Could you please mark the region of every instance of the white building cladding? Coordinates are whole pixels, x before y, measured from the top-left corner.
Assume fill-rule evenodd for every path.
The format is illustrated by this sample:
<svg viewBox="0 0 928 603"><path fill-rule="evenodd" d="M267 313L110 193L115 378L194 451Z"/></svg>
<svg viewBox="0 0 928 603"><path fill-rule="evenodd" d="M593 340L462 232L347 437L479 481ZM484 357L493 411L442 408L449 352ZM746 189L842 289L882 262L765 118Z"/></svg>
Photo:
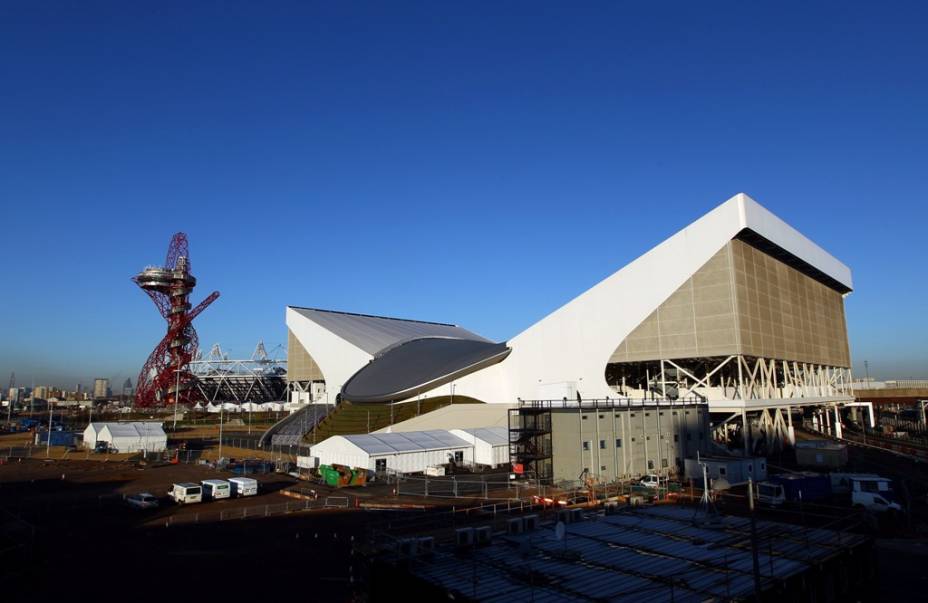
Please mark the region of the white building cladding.
<svg viewBox="0 0 928 603"><path fill-rule="evenodd" d="M510 448L509 431L508 427L491 427L460 429L451 429L449 432L472 444L472 456L464 460L472 464L494 466L508 465Z"/></svg>
<svg viewBox="0 0 928 603"><path fill-rule="evenodd" d="M495 344L455 326L361 316L348 321L331 313L287 307L287 323L291 336L291 357L300 354L304 365L313 367L313 380L325 381L330 399L338 392L345 399L361 402L402 402L420 395L437 396L460 395L491 403L512 403L519 399L582 397L586 399L623 396L699 397L708 401L714 413L761 409L771 426L785 429L781 415L771 419L766 410L804 404L829 404L850 401L849 366L843 298L852 288L850 269L746 195L738 194L507 342Z"/></svg>
<svg viewBox="0 0 928 603"><path fill-rule="evenodd" d="M160 452L165 450L167 446L167 437L160 422L96 422L88 425L83 432L84 447L93 448L99 442L107 442L111 448L121 452L135 452L143 450L150 452Z"/></svg>
<svg viewBox="0 0 928 603"><path fill-rule="evenodd" d="M430 430L430 431L333 436L311 447L309 455L318 458L319 464L339 464L379 471L391 470L403 473L423 472L428 467L443 465L453 461L461 464L471 458L473 445L467 441L444 430Z"/></svg>

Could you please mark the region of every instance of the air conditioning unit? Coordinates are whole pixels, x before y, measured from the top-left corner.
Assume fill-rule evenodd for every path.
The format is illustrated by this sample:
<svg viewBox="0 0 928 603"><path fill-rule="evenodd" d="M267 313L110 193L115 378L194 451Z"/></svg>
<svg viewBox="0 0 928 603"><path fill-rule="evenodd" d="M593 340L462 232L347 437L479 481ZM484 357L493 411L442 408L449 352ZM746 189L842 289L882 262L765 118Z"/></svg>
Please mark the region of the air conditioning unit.
<svg viewBox="0 0 928 603"><path fill-rule="evenodd" d="M418 538L417 546L419 555L424 556L433 555L435 548L435 539L431 536L426 537L422 537Z"/></svg>
<svg viewBox="0 0 928 603"><path fill-rule="evenodd" d="M524 530L524 524L522 518L512 518L507 521L507 534L521 534Z"/></svg>
<svg viewBox="0 0 928 603"><path fill-rule="evenodd" d="M579 508L575 508L570 510L571 522L578 522L584 520L583 510Z"/></svg>
<svg viewBox="0 0 928 603"><path fill-rule="evenodd" d="M455 542L457 547L466 547L473 546L474 542L474 528L458 528L455 532Z"/></svg>
<svg viewBox="0 0 928 603"><path fill-rule="evenodd" d="M475 529L475 541L478 546L490 544L492 539L492 531L491 526L480 526Z"/></svg>
<svg viewBox="0 0 928 603"><path fill-rule="evenodd" d="M538 528L539 522L539 517L535 514L524 516L523 520L524 526L524 532L533 531Z"/></svg>

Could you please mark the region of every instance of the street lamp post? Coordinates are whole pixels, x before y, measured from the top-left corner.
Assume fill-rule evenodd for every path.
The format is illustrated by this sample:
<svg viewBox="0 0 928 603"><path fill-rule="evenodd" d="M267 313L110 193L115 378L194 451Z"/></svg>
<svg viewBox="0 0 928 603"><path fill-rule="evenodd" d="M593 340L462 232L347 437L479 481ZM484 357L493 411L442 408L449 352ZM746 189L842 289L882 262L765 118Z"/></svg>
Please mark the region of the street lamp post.
<svg viewBox="0 0 928 603"><path fill-rule="evenodd" d="M47 445L46 456L49 457L50 455L50 445L52 428L53 412L53 406L50 400L48 403L49 409L49 421L47 437Z"/></svg>
<svg viewBox="0 0 928 603"><path fill-rule="evenodd" d="M179 387L180 368L175 369L176 377L175 401L174 406L173 426L172 428L175 433L176 431L177 417L178 409Z"/></svg>
<svg viewBox="0 0 928 603"><path fill-rule="evenodd" d="M222 457L222 446L223 424L223 409L224 405L223 402L220 402L220 416L219 435L219 439L218 454L217 463Z"/></svg>

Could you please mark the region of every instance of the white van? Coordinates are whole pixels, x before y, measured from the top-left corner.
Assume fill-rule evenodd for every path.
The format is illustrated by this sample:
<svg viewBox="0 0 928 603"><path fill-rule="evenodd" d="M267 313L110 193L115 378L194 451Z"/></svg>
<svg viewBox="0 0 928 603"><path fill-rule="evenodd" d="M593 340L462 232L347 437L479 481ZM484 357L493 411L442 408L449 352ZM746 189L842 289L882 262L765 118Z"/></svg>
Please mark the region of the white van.
<svg viewBox="0 0 928 603"><path fill-rule="evenodd" d="M202 488L199 484L193 483L174 483L172 489L168 494L177 504L183 504L200 503L202 500Z"/></svg>
<svg viewBox="0 0 928 603"><path fill-rule="evenodd" d="M237 497L253 496L258 494L258 483L255 479L244 477L234 477L227 480L231 485L232 494Z"/></svg>
<svg viewBox="0 0 928 603"><path fill-rule="evenodd" d="M201 482L203 489L203 497L207 500L216 500L229 498L231 493L230 483L228 481L215 479L208 480L202 480Z"/></svg>
<svg viewBox="0 0 928 603"><path fill-rule="evenodd" d="M892 480L873 474L861 474L831 473L833 491L841 493L849 493L852 506L874 512L901 511L902 507L896 500L892 487Z"/></svg>

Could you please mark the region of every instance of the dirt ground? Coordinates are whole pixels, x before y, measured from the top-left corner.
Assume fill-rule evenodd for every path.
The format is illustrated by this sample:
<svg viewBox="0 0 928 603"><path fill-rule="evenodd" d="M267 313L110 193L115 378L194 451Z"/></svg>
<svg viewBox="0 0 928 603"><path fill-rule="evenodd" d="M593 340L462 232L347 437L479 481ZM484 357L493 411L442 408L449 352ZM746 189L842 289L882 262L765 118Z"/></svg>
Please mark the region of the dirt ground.
<svg viewBox="0 0 928 603"><path fill-rule="evenodd" d="M315 601L342 601L351 599L351 576L352 537L361 538L370 514L355 512L311 511L267 518L165 525L165 517L222 509L226 510L292 501L278 492L298 480L279 474L256 476L261 486L259 496L184 506L168 505L154 511L140 511L123 506L120 495L144 491L163 496L174 482L231 476L202 465L172 465L142 468L120 462L27 460L0 466L0 503L4 511L4 526L16 527L11 514L34 527L34 538L24 538L29 530L21 530L3 545L26 544L20 549L5 548L0 578L4 601L71 599L80 588L133 587L133 599L159 601L169 598L188 600L217 585L234 584L237 594L266 597L313 591Z"/></svg>

